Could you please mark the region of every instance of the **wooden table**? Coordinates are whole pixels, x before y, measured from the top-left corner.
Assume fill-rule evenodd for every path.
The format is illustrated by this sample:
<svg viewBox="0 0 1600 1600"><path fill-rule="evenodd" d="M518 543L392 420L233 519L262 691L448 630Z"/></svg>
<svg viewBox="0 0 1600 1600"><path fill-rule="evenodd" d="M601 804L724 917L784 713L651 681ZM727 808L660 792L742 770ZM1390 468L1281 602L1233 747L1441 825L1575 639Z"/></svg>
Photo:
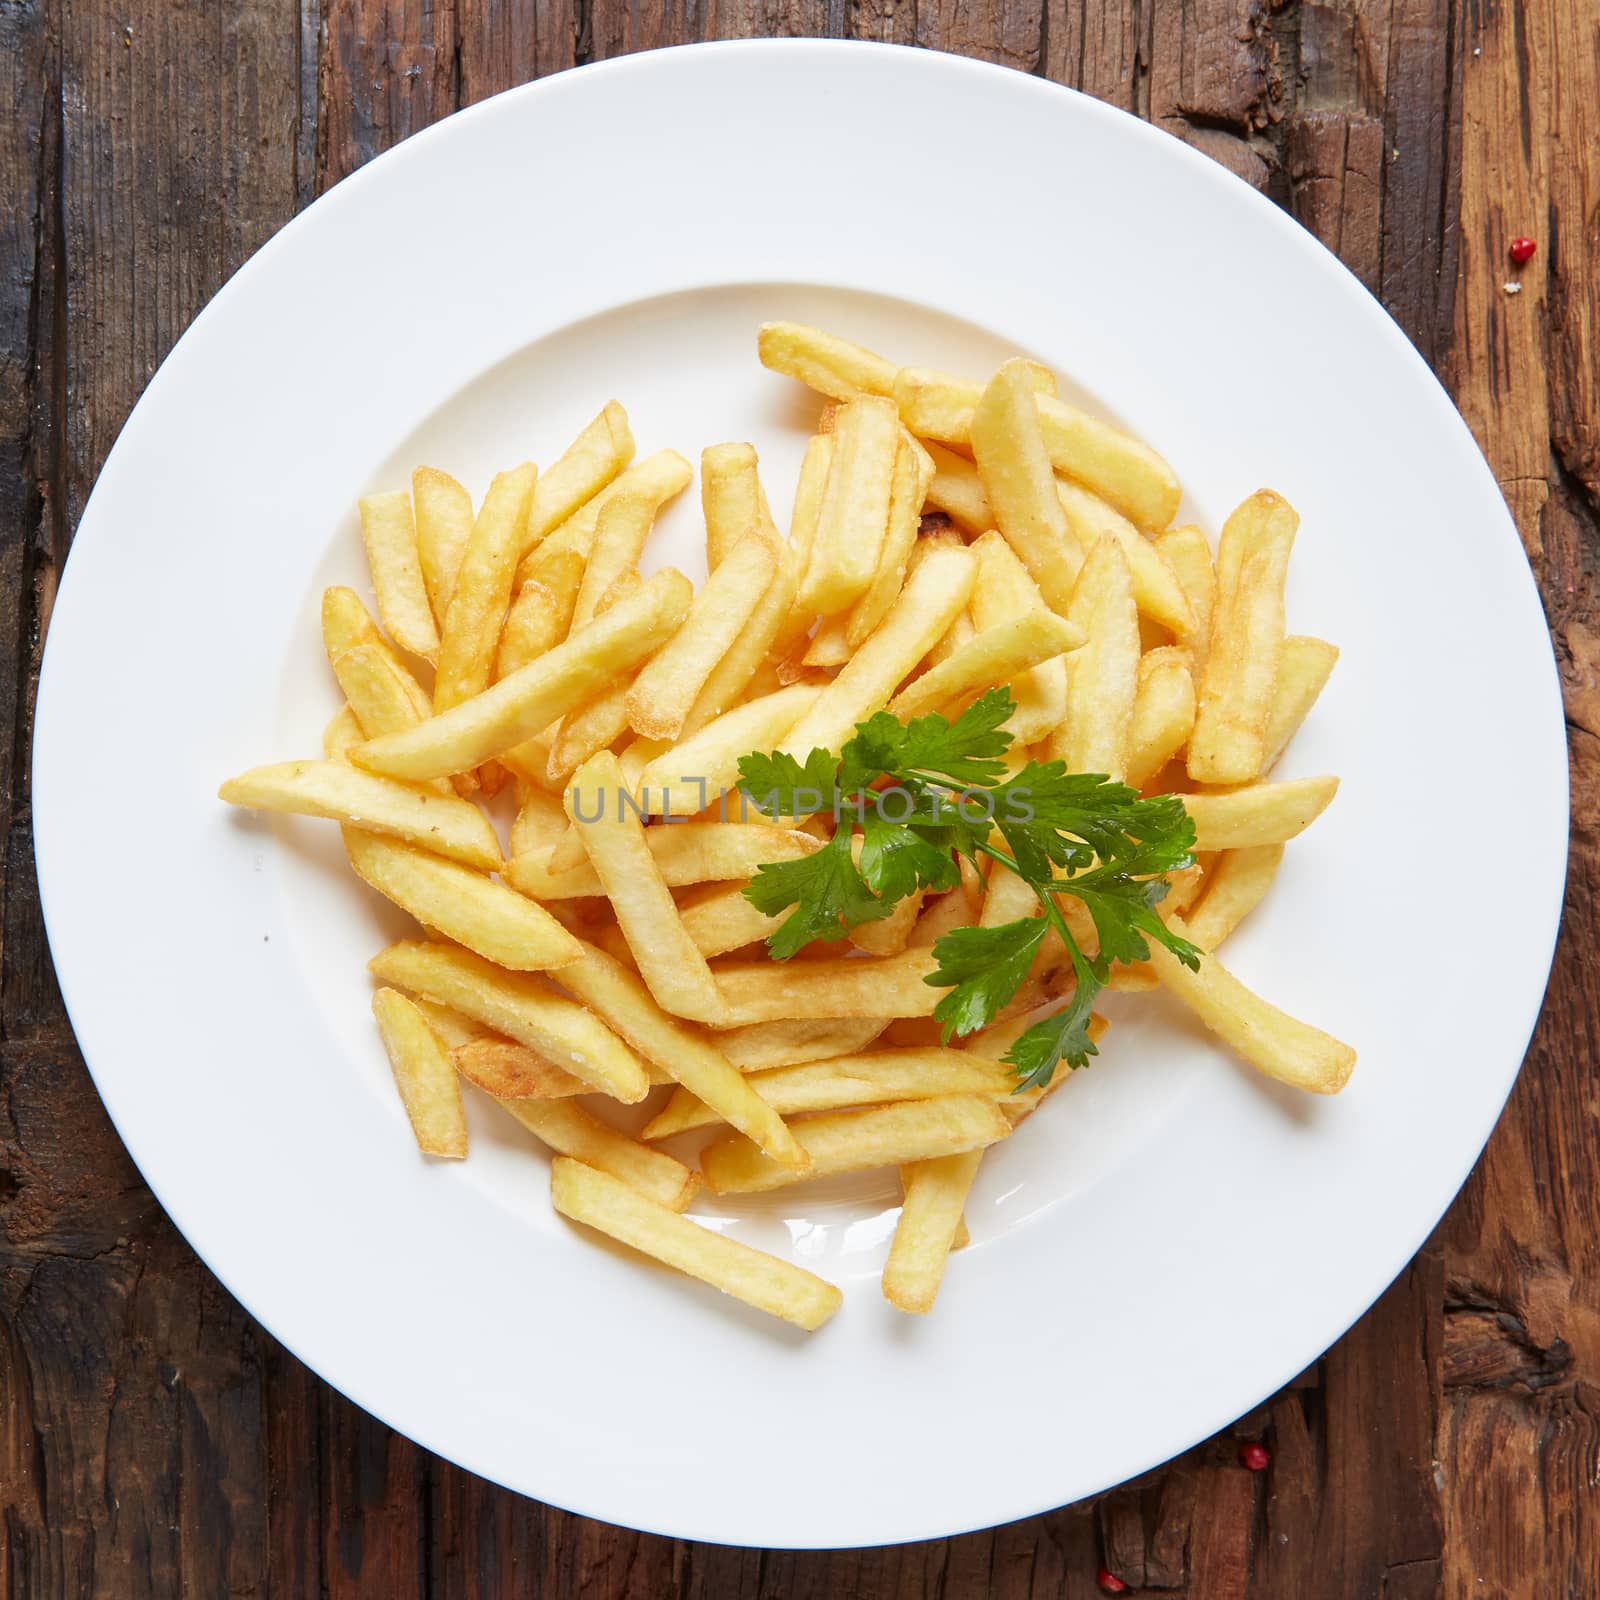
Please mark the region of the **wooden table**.
<svg viewBox="0 0 1600 1600"><path fill-rule="evenodd" d="M757 0L676 11L650 0L56 0L4 0L0 44L15 114L0 130L0 177L10 203L0 260L0 713L15 735L0 748L0 792L9 797L0 964L0 1569L8 1596L649 1597L1091 1596L1103 1562L1135 1588L1196 1599L1590 1597L1600 1591L1600 1226L1596 1219L1600 1126L1591 1075L1600 1021L1600 686L1600 17L1593 0L1101 0ZM585 1521L493 1489L392 1434L331 1392L247 1318L174 1233L121 1148L81 1064L51 975L33 874L27 763L34 682L61 559L104 455L158 361L231 271L310 199L380 150L449 111L527 79L627 51L709 37L827 33L971 53L1075 86L1160 122L1285 204L1376 292L1450 386L1499 477L1541 584L1568 695L1574 780L1570 910L1540 1031L1490 1150L1430 1244L1354 1331L1256 1416L1137 1484L1020 1524L927 1545L840 1554L760 1553L678 1543ZM1452 802L1478 807L1494 849L1479 929L1435 929L1494 982L1496 872L1516 872L1516 775L1497 771L1489 726ZM1262 404L1282 403L1270 325L1238 330L1261 345ZM1274 1455L1267 1473L1238 1465L1237 1437L1264 1438ZM92 850L123 848L109 786L105 835ZM1514 272L1507 243L1532 235L1539 253ZM1471 871L1474 863L1431 861L1419 838L1419 871Z"/></svg>

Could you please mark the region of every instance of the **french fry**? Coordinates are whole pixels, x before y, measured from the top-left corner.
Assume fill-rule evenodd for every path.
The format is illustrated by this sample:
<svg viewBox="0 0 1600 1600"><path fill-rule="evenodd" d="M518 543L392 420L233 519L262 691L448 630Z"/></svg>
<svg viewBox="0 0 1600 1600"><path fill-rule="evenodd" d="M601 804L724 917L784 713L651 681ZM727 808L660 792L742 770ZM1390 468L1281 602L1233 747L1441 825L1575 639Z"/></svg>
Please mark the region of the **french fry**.
<svg viewBox="0 0 1600 1600"><path fill-rule="evenodd" d="M1017 555L1049 607L1065 615L1084 554L1072 534L1060 500L1040 425L1039 398L1018 363L1005 363L987 386L972 416L970 445L999 531Z"/></svg>
<svg viewBox="0 0 1600 1600"><path fill-rule="evenodd" d="M1249 497L1229 518L1222 531L1217 564L1217 593L1206 660L1198 687L1198 709L1187 757L1188 774L1198 782L1218 784L1248 782L1260 773L1266 749L1266 736L1284 638L1284 583L1299 518L1282 498L1265 489Z"/></svg>
<svg viewBox="0 0 1600 1600"><path fill-rule="evenodd" d="M564 968L563 986L586 1004L641 1053L747 1137L778 1165L797 1171L805 1171L808 1159L787 1126L707 1038L673 1019L659 1007L641 980L599 949L585 945L582 959Z"/></svg>
<svg viewBox="0 0 1600 1600"><path fill-rule="evenodd" d="M510 832L509 841L511 857L550 847L567 832L570 826L559 798L543 790L530 787L524 796Z"/></svg>
<svg viewBox="0 0 1600 1600"><path fill-rule="evenodd" d="M622 494L608 500L599 515L595 537L575 605L572 627L579 628L602 612L602 601L612 586L628 572L636 569L656 515L657 505L652 498L638 494Z"/></svg>
<svg viewBox="0 0 1600 1600"><path fill-rule="evenodd" d="M558 1158L552 1166L552 1204L562 1215L593 1228L647 1256L810 1332L828 1321L843 1300L839 1290L809 1272L701 1226L649 1200L615 1178L567 1158Z"/></svg>
<svg viewBox="0 0 1600 1600"><path fill-rule="evenodd" d="M1084 631L1089 642L1066 658L1067 708L1064 724L1051 738L1050 755L1065 761L1069 772L1104 773L1115 779L1123 778L1138 680L1141 643L1128 563L1118 542L1103 538L1087 556L1073 594L1067 617Z"/></svg>
<svg viewBox="0 0 1600 1600"><path fill-rule="evenodd" d="M595 755L578 771L563 800L651 994L667 1011L713 1025L728 1023L727 1011L708 966L685 931L669 889L657 867L638 814L631 812L615 756L608 751Z"/></svg>
<svg viewBox="0 0 1600 1600"><path fill-rule="evenodd" d="M373 994L372 1007L397 1087L420 1152L450 1159L463 1159L467 1153L468 1134L459 1088L449 1054L414 1003L394 989L384 988Z"/></svg>
<svg viewBox="0 0 1600 1600"><path fill-rule="evenodd" d="M516 1099L499 1101L505 1110L560 1157L583 1162L585 1169L606 1174L630 1192L674 1215L684 1209L700 1186L699 1175L679 1161L618 1132L572 1099Z"/></svg>
<svg viewBox="0 0 1600 1600"><path fill-rule="evenodd" d="M1206 851L1281 844L1300 835L1326 808L1340 787L1337 777L1326 776L1259 784L1214 794L1185 794L1182 799L1196 827L1196 850Z"/></svg>
<svg viewBox="0 0 1600 1600"><path fill-rule="evenodd" d="M590 1085L591 1089L631 1104L643 1098L651 1085L646 1071L624 1042L583 1006L557 994L535 977L505 972L465 950L442 944L402 940L379 953L368 966L379 981L451 1008L528 1047Z"/></svg>
<svg viewBox="0 0 1600 1600"><path fill-rule="evenodd" d="M356 593L341 585L324 590L321 609L321 623L325 649L330 665L336 665L339 657L357 647L368 647L370 653L381 656L392 678L413 710L415 719L425 718L431 711L431 699L382 634ZM381 696L381 704L386 707L394 697L391 692ZM359 720L363 714L363 706L351 702Z"/></svg>
<svg viewBox="0 0 1600 1600"><path fill-rule="evenodd" d="M1095 492L1147 533L1167 528L1181 498L1181 488L1168 463L1141 441L1046 393L1038 393L1039 428L1053 468ZM917 437L952 444L969 444L984 385L924 370L902 369L895 375L894 392L903 423Z"/></svg>
<svg viewBox="0 0 1600 1600"><path fill-rule="evenodd" d="M430 606L437 626L443 627L461 561L472 533L474 518L471 496L457 480L442 471L425 466L417 468L412 475L412 499L414 504L417 553Z"/></svg>
<svg viewBox="0 0 1600 1600"><path fill-rule="evenodd" d="M995 528L994 514L976 464L935 441L928 440L923 443L935 469L926 491L926 503L947 515L966 535L975 536Z"/></svg>
<svg viewBox="0 0 1600 1600"><path fill-rule="evenodd" d="M776 547L760 529L731 549L710 574L675 636L640 670L626 696L627 721L638 733L649 738L677 739L706 681L748 622L778 570Z"/></svg>
<svg viewBox="0 0 1600 1600"><path fill-rule="evenodd" d="M1271 709L1269 713L1261 765L1262 775L1271 770L1317 700L1338 659L1339 648L1322 640L1307 636L1291 636L1284 639Z"/></svg>
<svg viewBox="0 0 1600 1600"><path fill-rule="evenodd" d="M1282 843L1223 851L1209 874L1204 894L1191 912L1184 913L1191 938L1203 949L1214 952L1232 933L1248 913L1261 901L1276 875L1284 852Z"/></svg>
<svg viewBox="0 0 1600 1600"><path fill-rule="evenodd" d="M815 703L821 691L817 686L796 684L733 708L649 761L640 773L634 791L646 815L691 815L713 803L716 796L735 790L739 775L738 762L746 753L773 749Z"/></svg>
<svg viewBox="0 0 1600 1600"><path fill-rule="evenodd" d="M1353 1069L1357 1055L1352 1048L1320 1030L1285 1014L1246 987L1211 954L1202 956L1198 972L1189 970L1170 951L1151 941L1151 964L1162 984L1187 1005L1206 1026L1258 1070L1283 1083L1315 1093L1332 1094L1343 1088ZM1175 916L1166 920L1173 933L1190 938L1189 929Z"/></svg>
<svg viewBox="0 0 1600 1600"><path fill-rule="evenodd" d="M984 1147L1008 1136L1011 1127L990 1097L954 1093L862 1110L825 1113L798 1122L792 1130L810 1157L808 1176L818 1177L926 1159ZM701 1153L702 1173L708 1188L718 1194L763 1192L797 1182L796 1172L770 1160L739 1134L728 1134L714 1141Z"/></svg>
<svg viewBox="0 0 1600 1600"><path fill-rule="evenodd" d="M976 561L965 549L938 549L917 565L884 622L863 644L787 735L781 748L803 760L814 747L837 751L859 722L883 707L901 682L967 604L976 580Z"/></svg>
<svg viewBox="0 0 1600 1600"><path fill-rule="evenodd" d="M596 753L612 745L627 732L626 688L618 684L563 718L547 758L546 781L553 790L564 786L578 769Z"/></svg>
<svg viewBox="0 0 1600 1600"><path fill-rule="evenodd" d="M496 1099L509 1100L528 1098L562 1099L593 1092L588 1084L523 1045L483 1033L454 1046L450 1055L457 1073Z"/></svg>
<svg viewBox="0 0 1600 1600"><path fill-rule="evenodd" d="M763 863L796 859L814 853L822 844L815 836L798 830L755 823L679 821L642 830L657 873L668 886L679 887L701 883L748 879ZM601 877L585 859L577 867L550 871L552 856L547 846L545 852L531 851L513 858L507 870L508 880L522 893L539 900L563 899L604 894ZM593 797L584 795L584 809L594 810Z"/></svg>
<svg viewBox="0 0 1600 1600"><path fill-rule="evenodd" d="M742 884L717 889L705 898L680 907L683 926L697 949L707 959L733 951L766 938L781 925L783 918L762 913L744 896Z"/></svg>
<svg viewBox="0 0 1600 1600"><path fill-rule="evenodd" d="M990 1063L959 1049L936 1048L884 1050L782 1067L750 1075L746 1081L774 1111L786 1116L859 1106L925 1099L936 1095L969 1093L998 1097L1011 1094L1016 1080ZM656 1140L725 1120L688 1092L680 1089L641 1134L646 1140Z"/></svg>
<svg viewBox="0 0 1600 1600"><path fill-rule="evenodd" d="M1046 608L1039 590L1013 548L998 532L983 534L971 547L979 562L978 577L968 611L978 632L963 650L971 652L985 633L1027 617L1036 619L1035 626L1048 632L1055 615ZM1017 708L1004 726L1018 746L1036 742L1060 726L1067 712L1067 663L1060 652L1008 678L995 678L987 681L1009 683ZM1069 622L1066 628L1080 649L1088 637L1078 622ZM935 669L947 668L962 652L958 652Z"/></svg>
<svg viewBox="0 0 1600 1600"><path fill-rule="evenodd" d="M758 355L764 367L794 378L812 389L835 400L847 402L862 395L892 395L896 368L891 362L869 350L809 326L786 322L764 323L758 333Z"/></svg>
<svg viewBox="0 0 1600 1600"><path fill-rule="evenodd" d="M1137 609L1186 645L1198 637L1199 625L1184 588L1174 571L1162 558L1155 544L1104 500L1069 480L1057 479L1056 491L1079 549L1089 552L1102 537L1112 537L1121 547L1128 562Z"/></svg>
<svg viewBox="0 0 1600 1600"><path fill-rule="evenodd" d="M861 925L851 930L849 940L855 948L869 955L885 957L897 955L906 950L920 913L925 891L919 889L898 902L887 916Z"/></svg>
<svg viewBox="0 0 1600 1600"><path fill-rule="evenodd" d="M351 753L357 764L390 776L412 778L444 776L468 770L509 751L606 686L616 674L636 664L664 641L686 614L693 591L687 579L669 567L646 581L637 593L499 683L417 727L370 741Z"/></svg>
<svg viewBox="0 0 1600 1600"><path fill-rule="evenodd" d="M1195 689L1186 651L1168 646L1146 652L1139 662L1137 686L1130 724L1124 778L1131 786L1142 787L1155 777L1181 749L1191 733L1195 715Z"/></svg>
<svg viewBox="0 0 1600 1600"><path fill-rule="evenodd" d="M746 1073L863 1051L882 1030L887 1019L828 1018L811 1017L798 1019L785 1019L720 1031L716 1039L718 1048L736 1069Z"/></svg>
<svg viewBox="0 0 1600 1600"><path fill-rule="evenodd" d="M928 949L944 934L960 927L972 926L976 919L973 903L967 892L965 872L963 886L943 894L926 897L915 926L907 940L907 949ZM974 868L963 858L964 865L971 871L975 883L982 884ZM981 898L977 904L981 910Z"/></svg>
<svg viewBox="0 0 1600 1600"><path fill-rule="evenodd" d="M402 648L431 661L439 649L439 636L428 599L418 555L418 544L409 497L403 490L364 497L359 504L363 540L383 625Z"/></svg>
<svg viewBox="0 0 1600 1600"><path fill-rule="evenodd" d="M329 761L346 762L348 751L365 738L354 712L347 702L325 727L323 738L324 758Z"/></svg>
<svg viewBox="0 0 1600 1600"><path fill-rule="evenodd" d="M489 873L499 871L502 865L498 837L481 811L469 802L362 772L340 760L290 762L255 768L221 785L218 797L233 805L331 819L372 832L392 836Z"/></svg>
<svg viewBox="0 0 1600 1600"><path fill-rule="evenodd" d="M472 1019L461 1015L450 1008L418 997L413 1003L446 1048L454 1055L455 1050L466 1044L479 1039L495 1039L493 1035Z"/></svg>
<svg viewBox="0 0 1600 1600"><path fill-rule="evenodd" d="M764 532L775 548L779 537L759 478L757 452L749 443L728 443L708 446L702 451L701 466L702 509L705 522L708 569L712 574L726 557L750 532Z"/></svg>
<svg viewBox="0 0 1600 1600"><path fill-rule="evenodd" d="M544 568L544 578L527 580L520 587L508 611L498 645L495 669L497 681L561 643L570 631L584 568L583 558L570 549L552 558Z"/></svg>
<svg viewBox="0 0 1600 1600"><path fill-rule="evenodd" d="M913 949L889 958L828 957L779 963L766 959L745 963L725 962L712 969L728 1011L728 1027L808 1016L879 1018L930 1016L942 993L922 980L938 965L927 950Z"/></svg>
<svg viewBox="0 0 1600 1600"><path fill-rule="evenodd" d="M633 458L635 447L624 407L610 400L535 485L525 529L523 555L536 548L556 528L577 513L613 480Z"/></svg>
<svg viewBox="0 0 1600 1600"><path fill-rule="evenodd" d="M844 627L847 650L853 651L882 622L901 590L918 533L927 484L932 475L932 460L920 444L902 431L894 463L886 533L875 571L866 591L849 612Z"/></svg>
<svg viewBox="0 0 1600 1600"><path fill-rule="evenodd" d="M798 593L799 604L825 617L846 610L866 593L875 573L887 534L896 456L901 436L892 402L865 395L843 406L835 428L830 468L807 565Z"/></svg>
<svg viewBox="0 0 1600 1600"><path fill-rule="evenodd" d="M798 477L780 581L785 587L789 601L768 646L775 655L786 656L796 647L811 627L817 613L797 601L798 590L810 561L819 516L832 461L833 443L831 435L819 433L808 442Z"/></svg>
<svg viewBox="0 0 1600 1600"><path fill-rule="evenodd" d="M353 828L344 829L344 842L351 863L360 878L429 927L509 971L532 971L559 967L582 954L577 941L542 907L480 872L399 842Z"/></svg>
<svg viewBox="0 0 1600 1600"><path fill-rule="evenodd" d="M924 1315L932 1310L949 1256L962 1223L962 1213L984 1151L979 1149L917 1162L902 1169L904 1199L882 1278L883 1295L900 1311Z"/></svg>
<svg viewBox="0 0 1600 1600"><path fill-rule="evenodd" d="M387 645L376 640L351 646L333 661L334 674L363 735L362 740L413 729L428 718L427 698ZM446 779L419 780L417 786L439 795L455 795L455 791ZM342 753L348 759L349 746Z"/></svg>
<svg viewBox="0 0 1600 1600"><path fill-rule="evenodd" d="M1182 641L1193 657L1193 670L1197 672L1203 663L1208 644L1215 601L1216 578L1209 541L1201 529L1191 523L1156 534L1154 544L1158 555L1173 573L1182 589L1194 620L1194 631Z"/></svg>

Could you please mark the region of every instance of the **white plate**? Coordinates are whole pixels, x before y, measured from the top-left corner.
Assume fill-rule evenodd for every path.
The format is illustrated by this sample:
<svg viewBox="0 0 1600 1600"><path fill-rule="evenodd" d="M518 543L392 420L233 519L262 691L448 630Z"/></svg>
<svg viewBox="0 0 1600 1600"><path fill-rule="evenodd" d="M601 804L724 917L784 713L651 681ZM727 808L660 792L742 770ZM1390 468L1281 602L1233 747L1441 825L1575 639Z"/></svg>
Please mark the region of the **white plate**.
<svg viewBox="0 0 1600 1600"><path fill-rule="evenodd" d="M1298 226L1215 164L1122 113L1014 72L905 49L789 42L715 45L629 58L549 79L456 116L361 170L274 238L194 322L127 423L84 515L54 614L40 696L34 787L40 882L62 989L99 1089L145 1176L193 1246L257 1318L334 1386L432 1450L544 1501L641 1529L742 1544L829 1546L940 1536L1056 1506L1147 1468L1236 1417L1315 1358L1372 1301L1423 1240L1473 1163L1512 1082L1543 992L1564 874L1566 752L1553 663L1536 591L1490 473L1432 375L1371 297ZM349 879L326 824L267 826L215 802L217 781L248 764L315 752L334 699L316 636L318 590L331 580L363 584L353 503L426 459L482 488L491 469L529 455L547 462L607 396L626 402L642 449L752 438L777 506L786 505L811 405L755 361L755 325L769 317L813 318L904 360L980 371L1016 348L1035 353L1168 455L1206 527L1261 482L1287 493L1304 518L1290 581L1290 626L1340 641L1345 655L1286 770L1342 772L1345 786L1228 955L1247 982L1360 1047L1352 1086L1328 1103L1280 1092L1214 1048L1158 997L1127 1006L1102 1058L986 1164L936 1314L915 1322L889 1310L875 1282L893 1211L799 1190L725 1225L840 1280L848 1299L832 1325L807 1338L582 1238L551 1213L533 1144L474 1104L470 1161L430 1166L412 1148L371 1026L363 963L400 920ZM1518 801L1510 838L1459 779L1477 750ZM697 570L694 494L672 511L657 557Z"/></svg>

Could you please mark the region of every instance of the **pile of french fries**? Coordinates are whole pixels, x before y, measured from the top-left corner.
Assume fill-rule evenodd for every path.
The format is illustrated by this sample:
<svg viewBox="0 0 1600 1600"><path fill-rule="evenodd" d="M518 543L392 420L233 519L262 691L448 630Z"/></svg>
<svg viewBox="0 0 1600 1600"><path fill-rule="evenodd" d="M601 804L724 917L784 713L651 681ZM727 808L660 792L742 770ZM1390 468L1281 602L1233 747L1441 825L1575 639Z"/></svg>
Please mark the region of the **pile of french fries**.
<svg viewBox="0 0 1600 1600"><path fill-rule="evenodd" d="M1010 686L1014 762L1036 755L1185 799L1197 829L1196 863L1176 874L1160 913L1206 954L1195 972L1155 945L1148 962L1113 969L1114 989L1168 988L1243 1059L1281 1081L1323 1094L1341 1088L1355 1060L1351 1049L1253 995L1213 954L1268 890L1286 845L1327 807L1336 779L1267 780L1334 667L1333 645L1285 633L1284 580L1298 518L1277 494L1253 493L1224 523L1216 552L1199 526L1172 526L1181 488L1150 447L1060 399L1046 368L1014 359L984 383L906 367L808 326L774 323L759 330L760 360L812 388L823 401L781 536L748 443L711 445L700 462L708 577L699 589L671 567L642 579L638 564L658 512L692 483L690 463L669 449L637 460L625 411L610 403L546 472L526 463L495 476L476 511L465 487L433 467L360 508L379 621L348 587L323 595L324 646L346 703L324 733L324 758L255 768L221 787L229 803L337 820L355 873L421 923L422 934L376 955L374 1013L418 1147L433 1157L467 1154L461 1079L495 1101L552 1152L552 1200L562 1214L807 1330L831 1317L841 1293L810 1272L725 1237L681 1214L702 1184L718 1196L769 1190L814 1176L896 1166L905 1195L882 1279L887 1299L909 1313L933 1306L979 1164L1051 1091L1023 1091L1001 1058L1022 1030L1065 1002L1074 978L1061 942L1049 942L1002 1020L951 1046L933 1021L932 944L945 931L1039 914L1033 889L1002 868L902 902L892 915L778 964L760 943L777 926L740 892L758 866L815 852L826 831L737 810L738 759L750 751L834 751L873 712L955 714L989 687ZM662 1099L638 1138L608 1120L607 1106L641 1102L660 1086ZM505 853L490 812L517 801Z"/></svg>

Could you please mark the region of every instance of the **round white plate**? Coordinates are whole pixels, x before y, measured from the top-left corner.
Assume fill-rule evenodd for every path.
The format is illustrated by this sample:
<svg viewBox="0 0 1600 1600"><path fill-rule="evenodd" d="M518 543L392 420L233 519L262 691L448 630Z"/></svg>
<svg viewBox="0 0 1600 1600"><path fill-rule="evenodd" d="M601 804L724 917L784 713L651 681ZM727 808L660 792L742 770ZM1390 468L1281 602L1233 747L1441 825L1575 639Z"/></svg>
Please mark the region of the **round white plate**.
<svg viewBox="0 0 1600 1600"><path fill-rule="evenodd" d="M1364 1310L1422 1242L1469 1170L1508 1092L1537 1012L1557 921L1566 836L1565 748L1553 661L1536 592L1491 474L1431 373L1356 280L1284 214L1193 150L1117 111L1012 71L890 47L790 42L713 45L623 59L553 78L459 114L355 174L274 238L194 322L127 423L84 515L54 614L40 695L33 786L41 888L62 990L101 1094L149 1183L204 1260L275 1335L346 1395L429 1448L485 1476L577 1512L683 1537L788 1547L877 1543L949 1534L1057 1506L1147 1468L1244 1412L1313 1359ZM627 404L641 450L751 438L776 507L786 506L813 402L755 361L755 327L765 318L813 319L904 361L977 372L1022 349L1070 375L1069 392L1148 437L1173 463L1204 526L1264 482L1287 494L1303 518L1289 586L1290 627L1339 641L1345 656L1284 770L1341 772L1345 785L1228 953L1245 981L1360 1048L1353 1083L1331 1102L1281 1092L1216 1049L1159 996L1124 1005L1103 1056L986 1163L935 1314L904 1319L878 1293L893 1200L803 1190L706 1217L840 1281L845 1308L810 1338L582 1237L549 1210L545 1160L506 1117L475 1102L468 1162L431 1165L414 1151L371 1025L365 959L404 924L348 876L331 826L257 821L215 801L219 780L254 763L315 753L335 700L316 634L318 591L331 580L364 585L354 501L430 461L482 490L493 467L553 456L608 396ZM1480 876L1486 817L1459 779L1481 756L1519 798L1508 872ZM669 515L654 558L702 572L693 491Z"/></svg>

